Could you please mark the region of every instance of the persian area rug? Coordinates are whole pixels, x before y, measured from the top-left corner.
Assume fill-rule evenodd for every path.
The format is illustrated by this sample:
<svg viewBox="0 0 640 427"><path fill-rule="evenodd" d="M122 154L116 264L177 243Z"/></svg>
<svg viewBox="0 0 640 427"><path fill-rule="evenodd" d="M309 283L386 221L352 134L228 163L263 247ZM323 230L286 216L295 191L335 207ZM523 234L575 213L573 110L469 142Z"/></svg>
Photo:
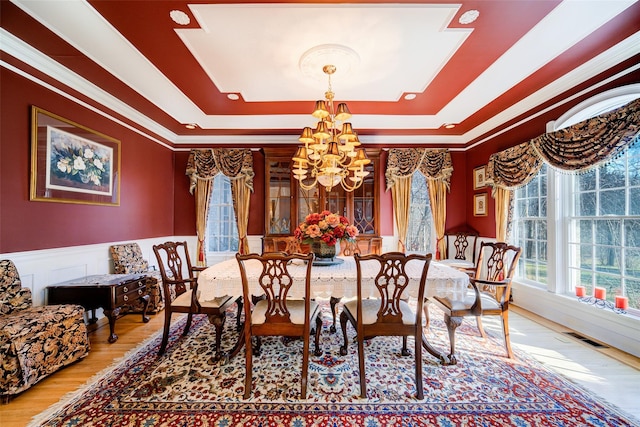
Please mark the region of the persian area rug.
<svg viewBox="0 0 640 427"><path fill-rule="evenodd" d="M457 330L458 365L442 366L427 352L424 356L424 400L415 400L414 356L400 356L401 339L380 337L366 341L367 399L360 399L357 347L353 341L354 329L349 329L350 344L348 356L339 356L342 331L331 334L329 330L330 314L328 306L323 306L322 357L311 356L307 399L299 400L302 340L285 341L281 338L264 339L261 355L254 357L252 398L244 401L244 352L224 364L214 363L214 330L205 316L196 316L190 332L185 338L181 336L185 318L175 321L167 351L161 358L157 356L161 335L157 334L115 366L67 399L34 419L31 426L299 426L555 426L638 426L638 421L547 369L528 355L518 353L515 360L506 359L501 338L482 339L475 328L475 322L466 321ZM440 349L449 348L441 313L432 307L432 324L428 337ZM223 338L224 349L230 349L237 338L234 314L230 309Z"/></svg>

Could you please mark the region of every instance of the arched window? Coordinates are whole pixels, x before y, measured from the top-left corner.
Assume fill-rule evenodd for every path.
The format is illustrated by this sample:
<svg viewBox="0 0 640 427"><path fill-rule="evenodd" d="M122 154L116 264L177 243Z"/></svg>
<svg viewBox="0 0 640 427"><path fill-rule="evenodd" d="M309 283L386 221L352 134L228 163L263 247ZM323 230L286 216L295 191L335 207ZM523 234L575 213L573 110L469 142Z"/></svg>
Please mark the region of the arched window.
<svg viewBox="0 0 640 427"><path fill-rule="evenodd" d="M523 248L518 269L518 279L544 288L551 292L573 295L576 286L585 286L587 295L591 295L595 287L605 288L607 300L613 302L616 295L628 296L630 312L640 310L640 144L635 144L616 157L601 165L580 173L563 173L545 165L531 182L514 192L514 243ZM570 110L550 125L549 131L558 130L622 106L640 97L640 83L612 90L587 100Z"/></svg>

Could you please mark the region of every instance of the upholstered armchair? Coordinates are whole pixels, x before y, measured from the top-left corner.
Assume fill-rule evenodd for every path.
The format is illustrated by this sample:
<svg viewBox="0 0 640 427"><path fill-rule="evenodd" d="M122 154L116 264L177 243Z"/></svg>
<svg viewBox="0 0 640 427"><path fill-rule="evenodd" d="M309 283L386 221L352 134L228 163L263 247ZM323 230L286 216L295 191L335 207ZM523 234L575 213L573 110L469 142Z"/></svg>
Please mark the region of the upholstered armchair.
<svg viewBox="0 0 640 427"><path fill-rule="evenodd" d="M137 243L126 243L128 244L114 245L110 246L110 251L113 262L115 274L146 274L146 287L149 297L149 304L147 309L147 313L157 313L165 308L165 301L160 272L156 270L150 270L148 261L143 258L141 250ZM143 308L143 302L139 300L135 300L126 310L136 312L141 312Z"/></svg>
<svg viewBox="0 0 640 427"><path fill-rule="evenodd" d="M62 305L32 306L31 289L22 287L20 278L14 263L9 260L0 260L0 395L4 403L13 395L20 393L61 368L87 356L90 348L84 317L84 307L77 305Z"/></svg>

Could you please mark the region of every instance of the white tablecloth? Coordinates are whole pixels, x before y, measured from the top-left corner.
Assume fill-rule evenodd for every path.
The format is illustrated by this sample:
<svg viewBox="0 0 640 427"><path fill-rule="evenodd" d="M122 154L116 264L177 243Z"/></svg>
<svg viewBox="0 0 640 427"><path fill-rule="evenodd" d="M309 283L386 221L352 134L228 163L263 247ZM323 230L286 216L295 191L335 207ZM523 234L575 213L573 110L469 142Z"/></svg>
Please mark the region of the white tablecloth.
<svg viewBox="0 0 640 427"><path fill-rule="evenodd" d="M342 257L345 263L328 266L312 266L311 275L311 290L314 298L333 297L355 297L357 292L356 285L356 265L353 257ZM202 301L225 295L242 295L242 284L237 260L233 258L207 268L199 274L198 281ZM468 275L458 270L441 264L436 261L432 261L428 271L425 293L426 297L437 295L458 299L462 299L466 292L469 281ZM379 270L379 263L375 261L367 261L362 264L363 270L363 297L376 296L377 291L373 285L373 279ZM262 270L260 262L255 260L246 262L248 278L251 292L256 295L262 294L257 279ZM409 294L413 297L417 297L417 285L421 273L422 263L418 261L412 261L406 265L410 280ZM289 265L289 270L296 281L303 283L306 270L306 265L299 260ZM293 297L299 296L295 291L289 294ZM302 286L294 286L300 290Z"/></svg>

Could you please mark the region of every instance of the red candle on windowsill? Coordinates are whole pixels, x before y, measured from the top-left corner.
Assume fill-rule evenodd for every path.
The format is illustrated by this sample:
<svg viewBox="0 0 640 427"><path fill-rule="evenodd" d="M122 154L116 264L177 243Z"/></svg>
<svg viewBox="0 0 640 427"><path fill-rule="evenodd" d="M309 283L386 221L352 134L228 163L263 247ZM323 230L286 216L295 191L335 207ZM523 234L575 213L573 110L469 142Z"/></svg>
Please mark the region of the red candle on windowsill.
<svg viewBox="0 0 640 427"><path fill-rule="evenodd" d="M596 299L605 300L606 298L606 289L601 287L595 287L594 292L594 296Z"/></svg>
<svg viewBox="0 0 640 427"><path fill-rule="evenodd" d="M586 291L584 286L576 286L575 288L575 292L577 297L584 297Z"/></svg>
<svg viewBox="0 0 640 427"><path fill-rule="evenodd" d="M628 308L628 298L623 296L616 296L615 299L615 307L620 309L627 310Z"/></svg>

